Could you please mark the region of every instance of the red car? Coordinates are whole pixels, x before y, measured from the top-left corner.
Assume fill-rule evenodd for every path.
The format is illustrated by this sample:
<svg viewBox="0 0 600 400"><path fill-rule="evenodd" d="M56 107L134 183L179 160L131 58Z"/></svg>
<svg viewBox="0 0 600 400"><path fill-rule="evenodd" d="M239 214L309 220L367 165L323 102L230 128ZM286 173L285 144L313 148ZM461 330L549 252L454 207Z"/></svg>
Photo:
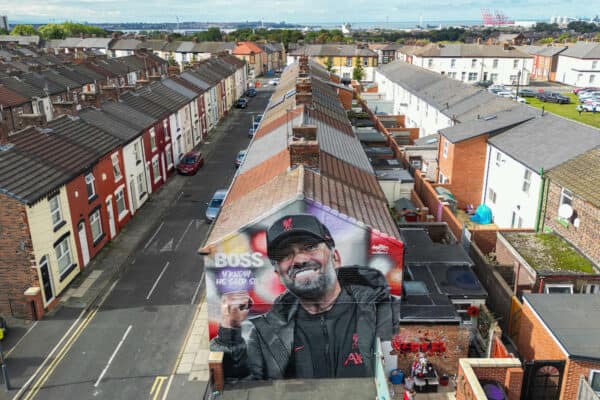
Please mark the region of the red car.
<svg viewBox="0 0 600 400"><path fill-rule="evenodd" d="M186 175L191 175L197 173L198 169L204 165L204 159L202 153L193 151L185 154L180 162L177 167L178 173Z"/></svg>

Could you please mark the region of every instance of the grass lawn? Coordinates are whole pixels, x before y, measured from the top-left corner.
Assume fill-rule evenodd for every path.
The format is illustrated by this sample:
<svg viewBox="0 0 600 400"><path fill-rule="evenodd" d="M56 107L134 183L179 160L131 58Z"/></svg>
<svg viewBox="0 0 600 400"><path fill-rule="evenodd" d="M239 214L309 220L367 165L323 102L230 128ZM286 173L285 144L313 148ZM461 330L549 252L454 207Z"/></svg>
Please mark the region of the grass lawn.
<svg viewBox="0 0 600 400"><path fill-rule="evenodd" d="M600 128L600 112L594 114L591 112L581 112L581 117L575 107L579 104L576 94L564 94L571 98L571 104L567 104L545 103L535 98L526 98L527 103L532 106L541 109L544 105L545 110L567 118L581 122L595 127Z"/></svg>

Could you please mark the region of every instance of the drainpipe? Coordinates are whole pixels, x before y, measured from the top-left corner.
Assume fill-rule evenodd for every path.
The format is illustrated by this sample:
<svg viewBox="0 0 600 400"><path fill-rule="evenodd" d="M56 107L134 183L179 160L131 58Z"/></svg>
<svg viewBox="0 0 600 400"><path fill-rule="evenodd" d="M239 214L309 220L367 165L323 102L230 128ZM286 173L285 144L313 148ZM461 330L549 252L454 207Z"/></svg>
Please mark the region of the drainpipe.
<svg viewBox="0 0 600 400"><path fill-rule="evenodd" d="M487 199L487 195L488 189L487 191L488 183L489 171L490 167L491 155L491 146L488 145L487 165L485 178L484 182L483 193L483 197L482 204L485 204Z"/></svg>
<svg viewBox="0 0 600 400"><path fill-rule="evenodd" d="M544 176L544 169L540 167L539 172L542 181L539 193L538 207L537 209L535 225L535 232L537 233L539 232L542 208L543 199L545 190L546 180Z"/></svg>

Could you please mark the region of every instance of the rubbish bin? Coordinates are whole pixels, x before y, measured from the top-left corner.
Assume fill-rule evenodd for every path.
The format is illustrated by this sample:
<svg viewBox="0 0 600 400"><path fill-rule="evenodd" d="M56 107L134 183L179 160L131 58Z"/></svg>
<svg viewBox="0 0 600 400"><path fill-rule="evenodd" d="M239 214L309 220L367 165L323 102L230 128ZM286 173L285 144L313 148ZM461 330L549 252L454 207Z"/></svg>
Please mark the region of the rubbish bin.
<svg viewBox="0 0 600 400"><path fill-rule="evenodd" d="M392 384L399 385L403 383L404 379L404 374L402 370L399 369L395 369L391 371L390 376L390 380Z"/></svg>

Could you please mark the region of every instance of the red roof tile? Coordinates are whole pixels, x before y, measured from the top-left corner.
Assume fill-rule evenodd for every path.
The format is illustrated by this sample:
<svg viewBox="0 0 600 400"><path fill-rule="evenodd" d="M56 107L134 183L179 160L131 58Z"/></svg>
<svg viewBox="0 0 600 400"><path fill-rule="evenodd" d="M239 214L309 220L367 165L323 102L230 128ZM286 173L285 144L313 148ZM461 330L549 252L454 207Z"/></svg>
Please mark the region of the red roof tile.
<svg viewBox="0 0 600 400"><path fill-rule="evenodd" d="M263 50L253 42L238 42L236 47L233 51L233 54L238 55L248 55L252 53L257 54L263 52Z"/></svg>
<svg viewBox="0 0 600 400"><path fill-rule="evenodd" d="M5 85L0 85L0 106L7 107L18 106L28 102L28 99L21 95L9 89Z"/></svg>

